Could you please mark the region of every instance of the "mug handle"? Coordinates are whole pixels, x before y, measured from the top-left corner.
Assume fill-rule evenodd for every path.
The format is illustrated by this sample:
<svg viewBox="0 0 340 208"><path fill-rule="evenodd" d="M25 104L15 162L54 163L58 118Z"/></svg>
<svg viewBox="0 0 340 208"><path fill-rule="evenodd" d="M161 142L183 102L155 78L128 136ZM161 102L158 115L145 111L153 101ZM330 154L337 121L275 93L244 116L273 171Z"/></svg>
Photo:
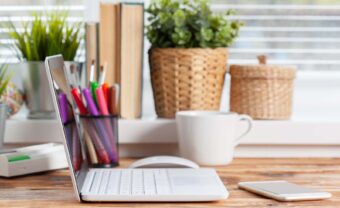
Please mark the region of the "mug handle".
<svg viewBox="0 0 340 208"><path fill-rule="evenodd" d="M239 115L239 121L247 121L248 126L245 132L244 132L239 136L238 136L234 142L234 146L238 145L241 139L248 134L251 130L253 126L253 121L252 123L253 119L249 116L244 114L240 114L242 115Z"/></svg>

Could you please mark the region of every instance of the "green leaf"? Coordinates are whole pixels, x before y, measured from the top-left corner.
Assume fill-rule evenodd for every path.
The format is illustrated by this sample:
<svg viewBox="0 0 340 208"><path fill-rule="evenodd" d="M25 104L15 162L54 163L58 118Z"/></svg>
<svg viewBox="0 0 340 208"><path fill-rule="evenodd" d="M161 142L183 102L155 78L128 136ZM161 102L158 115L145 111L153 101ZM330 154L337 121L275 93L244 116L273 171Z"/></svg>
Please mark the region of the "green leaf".
<svg viewBox="0 0 340 208"><path fill-rule="evenodd" d="M182 10L178 10L174 13L173 17L176 27L180 27L184 25L186 20L185 12Z"/></svg>
<svg viewBox="0 0 340 208"><path fill-rule="evenodd" d="M150 22L146 27L146 35L153 48L176 47L186 48L199 47L207 48L224 47L230 46L239 33L239 29L243 24L237 21L232 21L228 20L228 16L236 13L232 9L224 13L218 14L213 13L209 6L210 0L152 0L146 11L149 15Z"/></svg>
<svg viewBox="0 0 340 208"><path fill-rule="evenodd" d="M62 12L58 11L44 14L38 13L33 13L33 20L31 23L23 22L24 31L23 33L19 33L12 22L8 23L9 32L9 36L13 38L15 41L14 47L16 52L18 52L17 56L28 61L44 61L47 56L61 54L65 55L64 59L70 61L74 60L82 38L79 31L82 27L81 23L70 24L67 20L68 15L67 12ZM47 21L45 21L41 18L46 15Z"/></svg>
<svg viewBox="0 0 340 208"><path fill-rule="evenodd" d="M0 98L1 98L3 94L6 89L9 82L12 76L12 74L9 74L7 73L8 65L1 65L0 68Z"/></svg>

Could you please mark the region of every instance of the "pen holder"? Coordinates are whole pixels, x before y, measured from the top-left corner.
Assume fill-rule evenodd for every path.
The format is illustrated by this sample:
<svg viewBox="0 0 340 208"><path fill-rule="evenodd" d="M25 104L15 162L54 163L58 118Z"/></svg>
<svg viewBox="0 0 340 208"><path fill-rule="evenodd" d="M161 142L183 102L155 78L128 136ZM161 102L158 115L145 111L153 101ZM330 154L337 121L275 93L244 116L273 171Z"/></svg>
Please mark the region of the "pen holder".
<svg viewBox="0 0 340 208"><path fill-rule="evenodd" d="M71 120L63 124L64 126L66 138L67 145L69 153L71 156L71 160L74 171L76 171L80 170L82 163L83 160L81 152L80 138L78 132L78 131L75 120Z"/></svg>
<svg viewBox="0 0 340 208"><path fill-rule="evenodd" d="M119 161L118 152L118 118L116 115L102 116L87 116L81 115L80 119L83 125L85 142L90 160L92 166L101 167L110 167L117 166Z"/></svg>

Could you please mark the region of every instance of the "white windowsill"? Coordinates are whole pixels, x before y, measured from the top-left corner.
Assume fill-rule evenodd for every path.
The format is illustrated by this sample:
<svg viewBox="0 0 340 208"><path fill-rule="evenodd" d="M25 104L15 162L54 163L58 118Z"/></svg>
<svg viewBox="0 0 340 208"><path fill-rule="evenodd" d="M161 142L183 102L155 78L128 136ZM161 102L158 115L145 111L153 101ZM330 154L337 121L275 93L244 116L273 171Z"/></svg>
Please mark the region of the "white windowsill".
<svg viewBox="0 0 340 208"><path fill-rule="evenodd" d="M254 127L251 133L245 137L235 154L241 157L269 156L278 157L282 157L301 156L305 157L316 156L325 156L340 157L340 72L299 72L296 85L294 108L294 113L292 120L282 121L254 121ZM176 146L177 140L175 121L167 119L144 118L139 120L119 120L119 141L122 146L127 146L135 151L143 150L139 155L152 154L152 150L157 149L153 147L147 149L148 146L156 144L162 145L163 152L167 152L172 147ZM27 120L25 109L22 112L8 120L6 129L5 142L10 143L28 143L61 142L62 135L55 120ZM220 109L228 109L227 100L224 100L224 106ZM246 127L241 125L239 131ZM224 96L228 96L226 92Z"/></svg>
<svg viewBox="0 0 340 208"><path fill-rule="evenodd" d="M260 144L281 145L340 145L340 121L319 122L317 121L297 121L289 120L287 121L254 121L254 126L252 131L243 139L242 144L249 144L256 145ZM119 120L119 142L123 144L154 143L177 143L177 138L175 121L170 119L142 119L140 120ZM62 135L58 128L58 124L56 120L27 120L23 118L9 119L6 125L5 143L30 143L53 142L61 142ZM239 131L242 131L245 125L240 125Z"/></svg>

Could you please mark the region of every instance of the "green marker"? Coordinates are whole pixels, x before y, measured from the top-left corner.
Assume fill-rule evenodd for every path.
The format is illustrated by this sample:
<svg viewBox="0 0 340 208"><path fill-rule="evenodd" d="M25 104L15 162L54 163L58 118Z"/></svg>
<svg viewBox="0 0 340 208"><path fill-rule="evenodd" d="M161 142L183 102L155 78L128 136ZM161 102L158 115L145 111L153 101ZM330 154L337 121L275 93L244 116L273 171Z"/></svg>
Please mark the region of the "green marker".
<svg viewBox="0 0 340 208"><path fill-rule="evenodd" d="M99 86L97 82L91 82L91 90L92 96L96 104L97 104L96 91L96 90L98 87Z"/></svg>
<svg viewBox="0 0 340 208"><path fill-rule="evenodd" d="M25 160L31 159L30 156L26 155L16 155L12 156L8 156L8 162L13 162Z"/></svg>

